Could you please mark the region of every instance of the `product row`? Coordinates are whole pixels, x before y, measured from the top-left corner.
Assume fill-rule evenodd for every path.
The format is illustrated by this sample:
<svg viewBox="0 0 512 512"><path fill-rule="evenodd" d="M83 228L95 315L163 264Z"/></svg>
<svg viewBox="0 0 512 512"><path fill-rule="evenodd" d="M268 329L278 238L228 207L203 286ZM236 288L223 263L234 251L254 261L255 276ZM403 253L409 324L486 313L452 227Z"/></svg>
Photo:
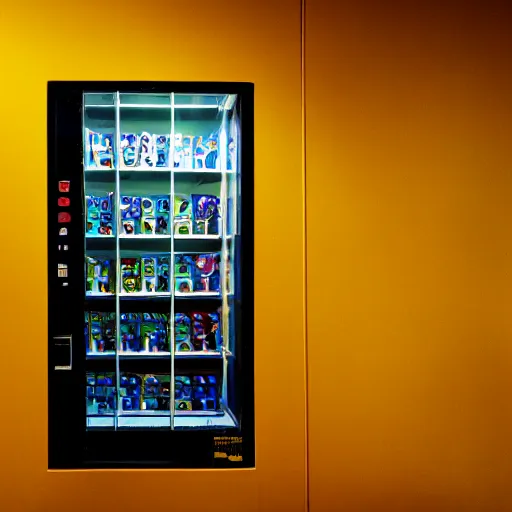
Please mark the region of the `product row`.
<svg viewBox="0 0 512 512"><path fill-rule="evenodd" d="M171 199L169 195L144 197L122 195L120 199L120 207L122 231L123 236L142 235L170 235L171 231L169 227ZM174 225L172 231L175 235L220 235L220 200L217 196L196 194L189 195L175 194L174 199ZM86 236L110 236L114 234L114 194L111 192L104 197L86 195Z"/></svg>
<svg viewBox="0 0 512 512"><path fill-rule="evenodd" d="M168 314L154 313L122 313L120 317L120 352L127 353L169 353L170 335L170 318ZM175 351L179 353L200 352L217 352L222 345L219 312L208 312L174 313L174 335ZM84 331L87 354L97 354L116 353L116 322L115 313L97 312L86 312Z"/></svg>
<svg viewBox="0 0 512 512"><path fill-rule="evenodd" d="M220 293L220 256L217 252L208 254L178 254L174 256L174 291L180 293ZM153 293L170 293L169 274L170 255L163 255L159 256L145 256L138 258L121 258L120 263L122 294ZM90 295L115 293L115 260L86 257L86 293Z"/></svg>
<svg viewBox="0 0 512 512"><path fill-rule="evenodd" d="M122 167L135 169L170 168L198 170L219 170L218 150L219 138L218 131L204 138L200 135L184 135L180 133L175 134L171 153L171 134L154 134L145 131L138 133L121 133L119 156ZM86 129L86 168L91 169L113 169L116 165L116 155L114 149L114 133L100 133ZM228 143L227 156L227 170L232 170L232 159L235 147L234 141L231 137Z"/></svg>
<svg viewBox="0 0 512 512"><path fill-rule="evenodd" d="M120 377L119 398L122 412L142 411L169 412L171 407L171 375L161 375L121 373ZM220 391L218 379L213 375L195 375L191 376L176 376L174 382L174 406L176 411L217 411L220 407ZM87 401L87 415L113 414L116 408L117 397L115 373L87 373L86 377L87 381L86 395Z"/></svg>

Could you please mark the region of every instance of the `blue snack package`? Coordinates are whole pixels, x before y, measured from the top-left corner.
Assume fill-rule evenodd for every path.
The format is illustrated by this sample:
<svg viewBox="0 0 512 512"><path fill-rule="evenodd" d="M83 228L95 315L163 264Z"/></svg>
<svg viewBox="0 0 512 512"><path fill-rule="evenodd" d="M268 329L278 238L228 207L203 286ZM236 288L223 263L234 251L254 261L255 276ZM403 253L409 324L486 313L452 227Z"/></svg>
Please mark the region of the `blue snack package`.
<svg viewBox="0 0 512 512"><path fill-rule="evenodd" d="M156 167L169 167L169 137L165 135L154 135L156 152Z"/></svg>
<svg viewBox="0 0 512 512"><path fill-rule="evenodd" d="M140 167L153 168L156 163L156 157L154 140L153 136L146 132L142 132L138 138L139 154L139 160L138 164Z"/></svg>
<svg viewBox="0 0 512 512"><path fill-rule="evenodd" d="M211 195L192 194L193 222L193 234L201 234L220 235L220 200L217 196Z"/></svg>
<svg viewBox="0 0 512 512"><path fill-rule="evenodd" d="M183 157L183 137L181 133L176 133L174 139L174 158L173 167L178 168L183 167L182 161Z"/></svg>
<svg viewBox="0 0 512 512"><path fill-rule="evenodd" d="M192 257L187 255L175 255L175 270L174 274L175 280L175 292L182 293L189 293L193 291L193 283L192 279L193 275L194 262Z"/></svg>
<svg viewBox="0 0 512 512"><path fill-rule="evenodd" d="M204 158L205 164L206 169L218 169L218 135L214 133L210 135L206 143L206 153Z"/></svg>
<svg viewBox="0 0 512 512"><path fill-rule="evenodd" d="M186 352L193 351L193 347L190 340L191 340L190 329L191 321L189 316L183 313L175 313L175 347L176 351Z"/></svg>
<svg viewBox="0 0 512 512"><path fill-rule="evenodd" d="M139 150L137 140L137 136L132 133L126 133L121 136L120 150L122 155L123 165L127 167L135 167L139 165Z"/></svg>
<svg viewBox="0 0 512 512"><path fill-rule="evenodd" d="M194 169L202 169L206 167L205 161L205 157L208 150L203 144L203 140L202 136L195 136L193 143L194 165Z"/></svg>
<svg viewBox="0 0 512 512"><path fill-rule="evenodd" d="M86 196L86 236L92 236L99 235L100 221L100 199L95 196Z"/></svg>
<svg viewBox="0 0 512 512"><path fill-rule="evenodd" d="M194 137L190 135L184 135L183 138L183 145L182 162L181 167L188 169L193 169L193 141Z"/></svg>
<svg viewBox="0 0 512 512"><path fill-rule="evenodd" d="M219 254L201 254L194 257L195 264L194 268L193 287L194 292L220 292Z"/></svg>
<svg viewBox="0 0 512 512"><path fill-rule="evenodd" d="M140 234L141 206L141 197L121 196L121 205L120 205L123 234L130 235Z"/></svg>
<svg viewBox="0 0 512 512"><path fill-rule="evenodd" d="M150 197L144 197L141 201L142 214L141 223L141 228L142 234L155 234L156 221L155 216L155 201Z"/></svg>
<svg viewBox="0 0 512 512"><path fill-rule="evenodd" d="M142 257L142 291L148 293L154 293L157 289L156 266L155 258L151 257Z"/></svg>
<svg viewBox="0 0 512 512"><path fill-rule="evenodd" d="M210 313L194 312L192 315L193 322L192 327L192 342L195 350L204 350L215 351L218 349L219 323L219 317L217 313Z"/></svg>
<svg viewBox="0 0 512 512"><path fill-rule="evenodd" d="M167 256L157 257L157 292L170 292L169 283L169 257Z"/></svg>
<svg viewBox="0 0 512 512"><path fill-rule="evenodd" d="M161 196L156 198L156 213L155 230L155 234L165 235L169 234L169 223L170 205L170 201L169 196Z"/></svg>
<svg viewBox="0 0 512 512"><path fill-rule="evenodd" d="M86 234L89 236L108 236L113 234L113 227L112 204L113 193L109 193L106 197L86 196Z"/></svg>
<svg viewBox="0 0 512 512"><path fill-rule="evenodd" d="M85 163L87 168L108 169L114 169L113 137L113 133L100 133L86 129L86 161Z"/></svg>

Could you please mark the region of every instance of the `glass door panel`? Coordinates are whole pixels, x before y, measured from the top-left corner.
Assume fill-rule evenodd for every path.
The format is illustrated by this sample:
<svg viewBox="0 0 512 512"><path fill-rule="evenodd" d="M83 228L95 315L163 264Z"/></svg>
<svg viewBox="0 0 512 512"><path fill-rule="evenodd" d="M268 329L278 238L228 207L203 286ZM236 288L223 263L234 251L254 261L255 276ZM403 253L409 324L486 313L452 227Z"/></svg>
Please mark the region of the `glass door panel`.
<svg viewBox="0 0 512 512"><path fill-rule="evenodd" d="M240 138L236 95L202 94L137 94L117 93L84 93L83 134L84 138L85 262L86 309L85 316L87 426L120 429L142 428L203 429L238 426L234 370L237 339L237 252L239 217L239 154Z"/></svg>

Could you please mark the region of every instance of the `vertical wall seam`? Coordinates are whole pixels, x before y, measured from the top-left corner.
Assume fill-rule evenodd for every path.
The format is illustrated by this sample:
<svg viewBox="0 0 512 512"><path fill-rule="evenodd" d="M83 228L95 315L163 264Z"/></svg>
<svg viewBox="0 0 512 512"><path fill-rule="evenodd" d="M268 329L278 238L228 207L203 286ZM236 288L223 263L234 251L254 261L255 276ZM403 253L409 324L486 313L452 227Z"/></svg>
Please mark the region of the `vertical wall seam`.
<svg viewBox="0 0 512 512"><path fill-rule="evenodd" d="M305 503L306 511L310 512L309 465L309 381L308 358L308 341L307 300L307 218L306 211L307 207L306 198L306 73L305 51L306 31L305 21L306 19L306 0L300 0L300 18L301 24L300 28L301 48L301 112L302 156L302 192L303 214L302 218L303 238L303 323L304 357L305 395Z"/></svg>

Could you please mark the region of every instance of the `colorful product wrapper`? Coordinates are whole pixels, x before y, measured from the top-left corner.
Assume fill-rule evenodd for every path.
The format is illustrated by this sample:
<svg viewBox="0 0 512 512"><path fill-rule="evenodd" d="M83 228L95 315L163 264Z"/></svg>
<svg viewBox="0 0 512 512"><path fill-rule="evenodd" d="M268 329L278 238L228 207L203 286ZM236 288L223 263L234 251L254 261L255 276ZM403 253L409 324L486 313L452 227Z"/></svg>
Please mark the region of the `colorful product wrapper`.
<svg viewBox="0 0 512 512"><path fill-rule="evenodd" d="M113 193L109 193L108 195L103 197L91 196L86 196L86 234L89 236L109 236L113 235L114 224L113 219Z"/></svg>
<svg viewBox="0 0 512 512"><path fill-rule="evenodd" d="M220 292L219 258L219 254L202 254L194 256L195 268L193 281L194 291L199 292L201 291L206 292Z"/></svg>
<svg viewBox="0 0 512 512"><path fill-rule="evenodd" d="M142 407L143 410L169 411L170 407L170 392L171 388L170 383L170 375L144 375L144 392Z"/></svg>
<svg viewBox="0 0 512 512"><path fill-rule="evenodd" d="M206 169L218 169L219 165L218 154L218 134L211 134L206 143L206 153L204 158L205 164Z"/></svg>
<svg viewBox="0 0 512 512"><path fill-rule="evenodd" d="M94 132L90 130L86 130L86 167L90 169L114 169L113 133L104 133Z"/></svg>
<svg viewBox="0 0 512 512"><path fill-rule="evenodd" d="M214 252L209 254L187 255L175 255L175 291L180 293L201 292L220 292L220 283L219 266L220 256Z"/></svg>
<svg viewBox="0 0 512 512"><path fill-rule="evenodd" d="M115 266L111 260L103 260L95 258L86 257L86 294L112 294L115 290Z"/></svg>
<svg viewBox="0 0 512 512"><path fill-rule="evenodd" d="M192 320L192 342L195 350L206 350L215 351L218 349L220 332L219 327L219 315L216 313L209 313L195 312L191 314Z"/></svg>
<svg viewBox="0 0 512 512"><path fill-rule="evenodd" d="M156 167L169 167L169 136L165 135L154 135L156 155Z"/></svg>
<svg viewBox="0 0 512 512"><path fill-rule="evenodd" d="M216 235L220 234L220 200L218 197L211 195L192 194L193 222L193 234L205 234Z"/></svg>
<svg viewBox="0 0 512 512"><path fill-rule="evenodd" d="M193 410L212 411L217 410L219 393L217 379L212 375L206 375L204 376L175 376L175 406L176 410L189 411Z"/></svg>
<svg viewBox="0 0 512 512"><path fill-rule="evenodd" d="M192 235L192 205L190 197L185 195L176 194L174 198L174 235Z"/></svg>
<svg viewBox="0 0 512 512"><path fill-rule="evenodd" d="M193 169L193 141L194 137L190 135L184 135L183 138L183 152L181 162L181 166L185 169Z"/></svg>
<svg viewBox="0 0 512 512"><path fill-rule="evenodd" d="M126 293L136 293L141 291L141 264L140 259L136 258L121 258L121 275L123 291Z"/></svg>
<svg viewBox="0 0 512 512"><path fill-rule="evenodd" d="M121 206L120 204L122 229L124 235L135 235L140 234L141 228L141 197L121 196Z"/></svg>
<svg viewBox="0 0 512 512"><path fill-rule="evenodd" d="M181 133L176 133L174 137L174 159L173 164L174 168L178 168L183 167L183 137Z"/></svg>
<svg viewBox="0 0 512 512"><path fill-rule="evenodd" d="M143 235L169 235L169 224L170 202L169 196L154 196L142 197L121 196L121 216L123 232L124 236Z"/></svg>
<svg viewBox="0 0 512 512"><path fill-rule="evenodd" d="M152 168L156 166L157 157L156 154L155 142L153 136L147 132L142 132L139 137L138 141L139 145L139 166L142 168Z"/></svg>
<svg viewBox="0 0 512 512"><path fill-rule="evenodd" d="M121 350L128 352L169 352L168 338L169 320L168 315L157 313L125 313L121 315Z"/></svg>
<svg viewBox="0 0 512 512"><path fill-rule="evenodd" d="M203 140L202 136L195 136L194 139L193 149L194 153L194 169L201 169L206 168L205 157L208 150L206 146L203 145Z"/></svg>
<svg viewBox="0 0 512 512"><path fill-rule="evenodd" d="M181 313L176 313L174 326L175 330L175 350L179 352L189 352L194 350L193 346L191 343L191 320L189 316L185 314Z"/></svg>
<svg viewBox="0 0 512 512"><path fill-rule="evenodd" d="M121 135L120 150L122 157L123 165L126 167L134 167L138 166L139 157L138 148L138 138L136 134L132 133L125 133Z"/></svg>
<svg viewBox="0 0 512 512"><path fill-rule="evenodd" d="M141 410L141 397L143 376L136 374L122 373L120 377L120 394L122 410L125 411L132 411Z"/></svg>
<svg viewBox="0 0 512 512"><path fill-rule="evenodd" d="M168 196L161 196L156 198L156 215L155 230L155 234L164 235L170 234L169 229L170 200Z"/></svg>
<svg viewBox="0 0 512 512"><path fill-rule="evenodd" d="M115 352L115 313L89 312L85 312L85 337L87 353Z"/></svg>
<svg viewBox="0 0 512 512"><path fill-rule="evenodd" d="M114 414L116 408L115 373L91 372L86 372L86 379L87 414L102 415Z"/></svg>

